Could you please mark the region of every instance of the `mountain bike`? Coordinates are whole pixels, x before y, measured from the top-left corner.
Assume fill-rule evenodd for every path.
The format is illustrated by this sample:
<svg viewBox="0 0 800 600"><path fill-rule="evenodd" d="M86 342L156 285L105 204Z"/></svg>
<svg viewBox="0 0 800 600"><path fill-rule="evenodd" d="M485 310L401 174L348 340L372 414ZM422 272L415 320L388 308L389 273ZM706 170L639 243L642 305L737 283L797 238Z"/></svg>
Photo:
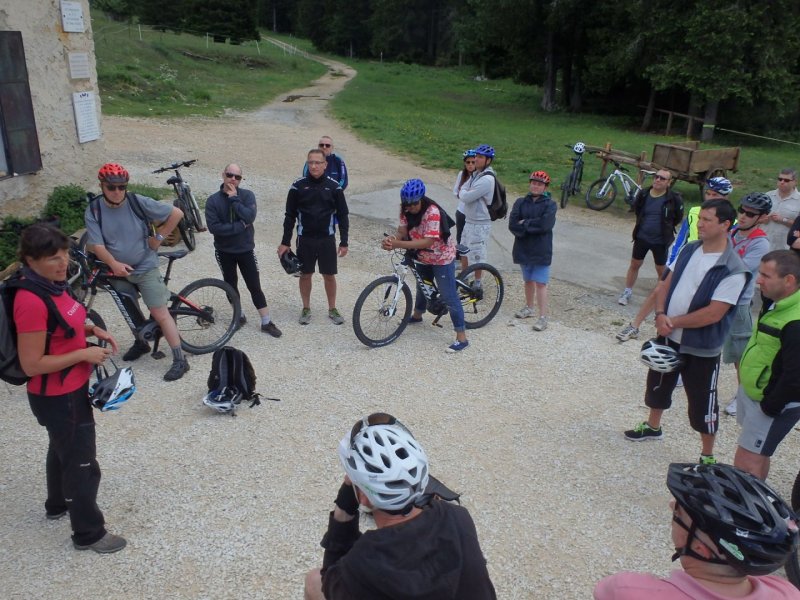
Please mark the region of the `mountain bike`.
<svg viewBox="0 0 800 600"><path fill-rule="evenodd" d="M617 180L625 192L624 201L628 206L632 206L636 195L642 188L636 181L627 174L629 170L622 166L619 162L609 159L615 166L615 170L605 178L600 178L592 183L586 193L585 200L588 208L599 211L607 208L613 203L618 193ZM641 170L648 175L652 175L656 171Z"/></svg>
<svg viewBox="0 0 800 600"><path fill-rule="evenodd" d="M224 281L212 278L203 278L189 284L177 293L171 292L167 305L168 311L176 322L183 350L192 354L210 353L226 344L237 330L241 313L240 299L235 290ZM68 272L68 281L73 290L78 290L77 296L85 305L89 314L96 314L92 307L99 288L109 293L136 340L147 343L153 342L152 358L162 358L166 355L157 349L163 334L158 323L151 317L146 319L139 306L137 287L124 278L114 276L107 265L86 251L74 238L70 250L71 263ZM188 249L159 253L160 257L167 259L168 263L164 277L164 284L168 284L174 261L187 256Z"/></svg>
<svg viewBox="0 0 800 600"><path fill-rule="evenodd" d="M573 163L572 170L566 180L561 185L561 197L560 204L561 208L566 208L570 197L580 193L584 163L583 157L583 153L575 152L575 156L570 159ZM574 150L574 145L565 144L566 147Z"/></svg>
<svg viewBox="0 0 800 600"><path fill-rule="evenodd" d="M172 170L176 173L167 180L167 184L172 185L176 195L173 205L181 209L184 215L177 227L184 242L190 252L196 248L195 233L206 231L202 213L188 184L182 177L179 168L188 167L198 161L194 160L179 162L154 170L153 175Z"/></svg>
<svg viewBox="0 0 800 600"><path fill-rule="evenodd" d="M408 325L413 306L411 289L406 279L410 270L428 301L427 310L435 316L432 325L441 327L439 320L449 312L447 306L441 297L435 279L426 279L419 273L415 251L395 249L390 256L393 274L380 277L368 284L360 294L354 306L352 321L355 334L362 343L373 348L385 346L395 341ZM504 285L502 277L495 267L486 263L475 263L461 271L456 278L456 289L463 308L466 329L482 328L495 317L502 303L504 295ZM475 285L475 271L481 271L481 287Z"/></svg>

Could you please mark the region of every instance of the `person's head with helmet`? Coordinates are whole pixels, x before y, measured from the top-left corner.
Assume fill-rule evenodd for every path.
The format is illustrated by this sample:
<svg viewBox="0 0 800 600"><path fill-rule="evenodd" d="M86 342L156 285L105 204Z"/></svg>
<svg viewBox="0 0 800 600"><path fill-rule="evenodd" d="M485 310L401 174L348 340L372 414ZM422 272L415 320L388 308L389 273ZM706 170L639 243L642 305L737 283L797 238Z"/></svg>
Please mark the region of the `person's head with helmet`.
<svg viewBox="0 0 800 600"><path fill-rule="evenodd" d="M125 201L125 197L129 180L129 172L121 165L117 163L106 163L98 170L98 178L101 190L107 205L114 207L118 207Z"/></svg>
<svg viewBox="0 0 800 600"><path fill-rule="evenodd" d="M544 195L551 181L550 177L544 170L538 170L531 173L529 177L529 191L532 196L537 197Z"/></svg>
<svg viewBox="0 0 800 600"><path fill-rule="evenodd" d="M491 165L495 156L495 150L493 147L486 144L479 144L474 150L476 158L476 171L481 172Z"/></svg>
<svg viewBox="0 0 800 600"><path fill-rule="evenodd" d="M733 187L730 181L724 177L719 176L710 178L706 181L704 188L704 200L721 199L727 199L733 190Z"/></svg>
<svg viewBox="0 0 800 600"><path fill-rule="evenodd" d="M740 232L747 232L753 229L761 223L766 222L772 209L772 200L766 193L754 192L748 194L741 199L739 205L736 229Z"/></svg>

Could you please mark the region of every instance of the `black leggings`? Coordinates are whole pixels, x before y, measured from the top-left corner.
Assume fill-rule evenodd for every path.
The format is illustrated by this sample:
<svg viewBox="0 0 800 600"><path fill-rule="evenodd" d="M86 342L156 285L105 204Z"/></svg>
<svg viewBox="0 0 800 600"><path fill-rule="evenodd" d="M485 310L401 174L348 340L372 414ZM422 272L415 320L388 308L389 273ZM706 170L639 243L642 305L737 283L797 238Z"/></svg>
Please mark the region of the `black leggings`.
<svg viewBox="0 0 800 600"><path fill-rule="evenodd" d="M248 252L235 254L222 252L216 249L215 256L223 276L224 281L230 285L238 292L238 281L237 266L241 273L254 305L258 310L267 307L267 302L261 287L257 260L253 249Z"/></svg>

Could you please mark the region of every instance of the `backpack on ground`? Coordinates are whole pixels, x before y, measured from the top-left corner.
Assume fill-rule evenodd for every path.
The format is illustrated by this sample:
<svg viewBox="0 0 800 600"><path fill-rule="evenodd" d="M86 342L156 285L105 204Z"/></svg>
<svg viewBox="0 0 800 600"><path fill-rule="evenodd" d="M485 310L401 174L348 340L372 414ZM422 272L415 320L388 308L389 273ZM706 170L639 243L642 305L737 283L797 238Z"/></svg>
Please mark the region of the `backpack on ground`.
<svg viewBox="0 0 800 600"><path fill-rule="evenodd" d="M495 174L489 173L494 179L494 188L491 202L487 206L491 221L507 218L508 206L505 187L499 180Z"/></svg>
<svg viewBox="0 0 800 600"><path fill-rule="evenodd" d="M58 309L50 294L45 291L35 284L23 278L20 269L4 281L0 282L0 379L13 385L23 385L30 380L20 365L17 347L17 331L13 316L13 310L14 300L17 290L23 289L33 293L43 300L48 312L45 347L44 354L48 353L52 335L58 326L66 332L67 339L75 336L75 329L70 326ZM43 375L41 393L44 394L48 375ZM60 372L63 381L71 367Z"/></svg>
<svg viewBox="0 0 800 600"><path fill-rule="evenodd" d="M256 385L256 375L249 357L242 351L230 346L225 346L213 352L212 365L207 384L208 392L203 399L203 403L221 413L231 413L234 417L236 408L242 401L250 401L250 408L260 404L261 395L255 391ZM269 400L279 400L275 398L265 398Z"/></svg>

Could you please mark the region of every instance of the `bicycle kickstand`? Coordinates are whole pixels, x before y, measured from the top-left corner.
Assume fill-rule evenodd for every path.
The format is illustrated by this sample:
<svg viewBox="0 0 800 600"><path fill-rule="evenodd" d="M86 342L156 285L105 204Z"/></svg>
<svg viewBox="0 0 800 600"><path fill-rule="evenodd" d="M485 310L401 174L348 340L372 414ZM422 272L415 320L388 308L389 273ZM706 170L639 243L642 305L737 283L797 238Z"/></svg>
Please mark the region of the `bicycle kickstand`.
<svg viewBox="0 0 800 600"><path fill-rule="evenodd" d="M435 317L431 323L431 325L437 327L441 328L444 326L438 322L442 317L444 315L440 314Z"/></svg>
<svg viewBox="0 0 800 600"><path fill-rule="evenodd" d="M153 349L151 355L152 358L158 360L165 358L166 354L162 351L158 350L159 344L163 336L160 335L155 338L153 345Z"/></svg>

